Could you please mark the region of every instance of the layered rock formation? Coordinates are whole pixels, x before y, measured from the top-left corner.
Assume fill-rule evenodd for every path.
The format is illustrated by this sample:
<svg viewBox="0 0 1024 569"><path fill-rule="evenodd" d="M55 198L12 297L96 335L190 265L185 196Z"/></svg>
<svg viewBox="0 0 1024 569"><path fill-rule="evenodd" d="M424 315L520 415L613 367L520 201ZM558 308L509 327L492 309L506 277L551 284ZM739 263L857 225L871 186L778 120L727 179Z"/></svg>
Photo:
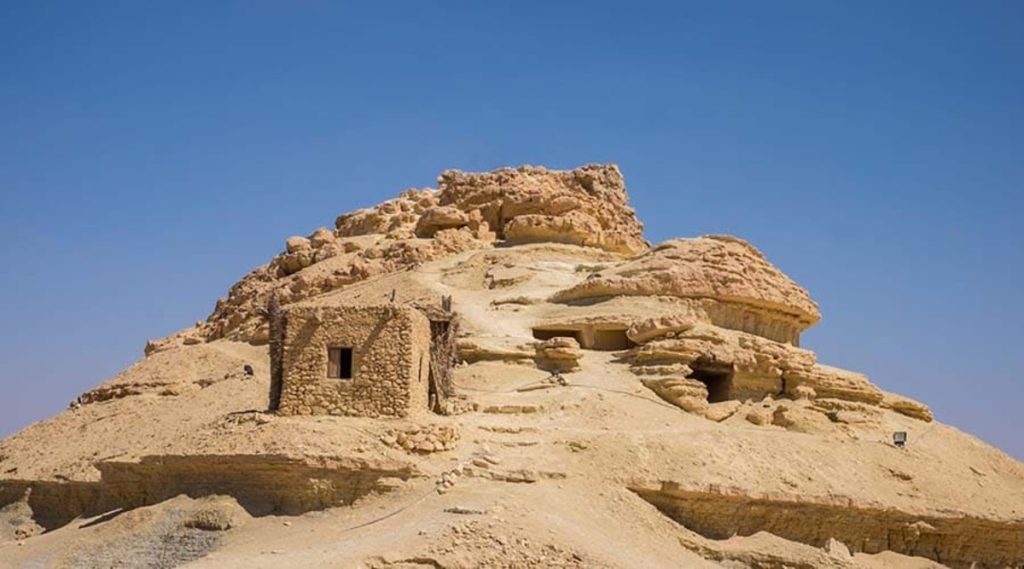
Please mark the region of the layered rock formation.
<svg viewBox="0 0 1024 569"><path fill-rule="evenodd" d="M700 313L717 326L748 332L782 342L794 343L801 331L820 321L820 312L805 290L768 262L762 253L745 241L729 236L711 235L693 239L674 239L658 245L648 253L633 260L593 274L581 283L554 295L555 302L614 296L665 296L687 300L691 310Z"/></svg>
<svg viewBox="0 0 1024 569"><path fill-rule="evenodd" d="M621 174L615 166L587 166L568 172L525 167L480 174L445 171L435 189L410 190L382 204L338 217L334 227L287 239L284 251L234 285L206 322L149 346L147 358L78 398L67 411L0 442L0 565L43 566L58 550L77 550L92 526L112 528L103 513L131 508L157 512L179 495L228 494L255 517L241 531L204 515L203 527L252 533L227 540L208 566L460 567L559 561L573 567L699 567L718 562L740 566L805 567L923 567L924 558L961 568L1024 564L1024 465L933 418L927 405L884 391L863 374L824 365L798 336L822 317L810 295L751 245L729 236L674 239L650 249L628 202ZM295 360L310 385L330 396L350 389L353 406L367 406L373 397L350 387L381 388L380 373L330 374L330 352L343 347L375 369L393 365L408 344L427 344L425 323L446 298L456 354L440 357L458 405L430 407L428 386L417 393L403 417L341 417L335 405L309 405L302 416L268 412L271 388L265 309L273 296L293 318L283 322L314 357ZM387 332L398 312L416 313L424 334ZM347 328L360 333L314 343L314 330L332 334ZM452 525L459 518L487 525L486 544L472 524ZM893 432L909 433L906 447L892 445ZM379 309L381 314L362 321L356 314ZM282 522L280 516L328 510ZM434 370L429 367L415 366L416 378ZM276 540L271 552L263 544L269 534Z"/></svg>
<svg viewBox="0 0 1024 569"><path fill-rule="evenodd" d="M751 334L700 324L684 329L664 328L665 335L651 336L657 324L642 320L633 330L648 330L646 337L636 333L632 337L642 340L632 356L633 371L644 378L645 383L660 394L671 393L672 401L690 410L704 410L701 401L759 399L767 395L796 399L829 398L880 406L886 395L862 374L818 364L814 352ZM920 403L893 400L890 408L909 415L930 420L930 415ZM695 374L701 376L700 380L690 378ZM718 393L709 393L709 389L717 389Z"/></svg>
<svg viewBox="0 0 1024 569"><path fill-rule="evenodd" d="M207 321L173 336L147 344L147 354L177 345L225 338L253 342L266 342L268 332L262 312L273 294L284 304L318 295L379 275L413 269L424 263L469 250L493 245L498 239L511 243L559 242L630 254L642 253L648 246L642 235L642 226L630 205L622 173L613 165L589 165L563 172L537 167L504 168L488 173L468 173L450 169L439 176L437 189L411 189L380 205L338 216L333 231L321 227L307 237L297 236L286 239L285 251L232 286L226 298L219 300Z"/></svg>
<svg viewBox="0 0 1024 569"><path fill-rule="evenodd" d="M536 348L536 361L538 368L554 372L567 372L578 369L578 362L583 355L578 341L570 337L556 337L537 343Z"/></svg>
<svg viewBox="0 0 1024 569"><path fill-rule="evenodd" d="M438 189L409 190L377 206L338 216L333 231L320 228L307 237L289 237L285 251L235 284L205 324L147 345L147 353L224 337L256 343L268 339L264 307L273 295L284 305L343 289L376 276L405 271L473 249L486 249L501 241L508 245L546 242L592 247L623 255L619 260L597 266L587 277L553 293L550 303L598 305L607 299L628 297L653 299L663 316L649 317L646 309L626 310L613 318L596 316L593 308L570 320L547 317L533 327L548 341L538 344L534 361L546 370L568 371L577 368L579 345L591 349L634 349L629 358L633 370L652 391L687 410L704 413L710 400L773 397L848 401L883 407L923 420L932 420L926 405L881 391L862 375L818 364L813 352L798 348L800 333L820 320L820 311L808 292L770 263L758 249L738 238L720 235L674 239L649 249L641 225L629 205L623 177L616 166L591 165L564 172L532 167L506 168L487 173L444 172L438 179ZM484 284L491 289L523 286L535 272L510 262L487 269ZM462 338L460 352L471 361L492 358L467 349L495 343ZM528 347L518 347L499 359L524 361ZM107 396L102 389L85 396L85 402Z"/></svg>
<svg viewBox="0 0 1024 569"><path fill-rule="evenodd" d="M483 219L510 243L557 242L596 247L611 251L634 254L646 251L647 244L642 235L642 227L628 203L624 180L618 168L613 165L604 166L591 165L568 171L550 171L543 168L523 167L516 169L502 169L486 174L469 174L452 170L444 172L439 179L439 204L452 205L464 212L479 212Z"/></svg>

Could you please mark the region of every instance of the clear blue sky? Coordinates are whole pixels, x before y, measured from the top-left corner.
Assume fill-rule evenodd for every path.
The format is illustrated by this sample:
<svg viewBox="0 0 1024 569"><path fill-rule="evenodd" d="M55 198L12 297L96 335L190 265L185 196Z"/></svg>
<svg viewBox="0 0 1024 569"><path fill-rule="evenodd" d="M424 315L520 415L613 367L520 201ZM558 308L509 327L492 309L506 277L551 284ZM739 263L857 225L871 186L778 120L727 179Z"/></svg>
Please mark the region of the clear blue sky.
<svg viewBox="0 0 1024 569"><path fill-rule="evenodd" d="M930 403L938 417L1024 458L1024 296L1024 231L1024 3L1015 1L737 2L364 2L285 1L187 2L39 2L0 2L0 315L0 436L63 409L68 401L141 356L144 343L204 318L233 281L280 250L286 237L332 223L336 214L381 201L407 187L430 186L445 167L478 170L525 163L564 168L593 161L620 163L650 240L715 232L742 235L813 293L825 317L803 340L823 361L867 372L880 386Z"/></svg>

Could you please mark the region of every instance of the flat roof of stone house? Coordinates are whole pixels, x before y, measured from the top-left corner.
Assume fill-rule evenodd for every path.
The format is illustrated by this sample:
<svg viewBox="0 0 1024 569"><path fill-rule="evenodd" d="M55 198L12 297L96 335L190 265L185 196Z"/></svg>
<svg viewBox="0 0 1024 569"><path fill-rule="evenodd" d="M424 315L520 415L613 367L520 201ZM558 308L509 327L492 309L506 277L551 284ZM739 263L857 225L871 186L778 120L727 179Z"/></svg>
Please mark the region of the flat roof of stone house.
<svg viewBox="0 0 1024 569"><path fill-rule="evenodd" d="M404 272L384 274L340 289L288 304L285 308L313 306L378 306L388 304L403 306L440 306L442 295L419 281L414 273Z"/></svg>

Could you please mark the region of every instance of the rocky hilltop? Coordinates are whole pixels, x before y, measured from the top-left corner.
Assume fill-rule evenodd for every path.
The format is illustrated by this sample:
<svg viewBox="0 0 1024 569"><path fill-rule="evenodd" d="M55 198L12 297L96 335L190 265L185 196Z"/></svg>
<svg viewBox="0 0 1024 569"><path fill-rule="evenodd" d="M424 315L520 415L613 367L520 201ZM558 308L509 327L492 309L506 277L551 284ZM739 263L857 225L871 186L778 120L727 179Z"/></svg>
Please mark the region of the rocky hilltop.
<svg viewBox="0 0 1024 569"><path fill-rule="evenodd" d="M823 317L809 292L776 268L758 248L734 236L709 235L650 245L630 204L623 176L615 165L589 165L565 172L525 166L486 173L443 172L434 188L407 190L391 201L336 217L335 227L285 239L283 251L236 283L204 322L146 345L146 358L74 400L68 410L0 442L0 567L232 567L271 566L399 568L540 567L1024 567L1024 464L935 419L927 405L883 390L885 381L823 364L799 337Z"/></svg>
<svg viewBox="0 0 1024 569"><path fill-rule="evenodd" d="M268 332L260 313L272 293L286 303L315 296L380 275L414 269L422 264L473 249L492 247L497 243L516 244L554 242L586 246L628 254L642 253L649 246L642 236L643 228L629 204L623 177L617 166L588 165L572 171L552 171L538 167L507 168L484 174L469 174L452 169L439 175L437 189L410 189L381 205L338 216L333 231L321 227L307 237L297 236L287 239L284 251L262 267L256 269L232 287L227 297L219 302L205 323L183 333L147 346L147 353L172 345L227 338L243 341L266 341Z"/></svg>

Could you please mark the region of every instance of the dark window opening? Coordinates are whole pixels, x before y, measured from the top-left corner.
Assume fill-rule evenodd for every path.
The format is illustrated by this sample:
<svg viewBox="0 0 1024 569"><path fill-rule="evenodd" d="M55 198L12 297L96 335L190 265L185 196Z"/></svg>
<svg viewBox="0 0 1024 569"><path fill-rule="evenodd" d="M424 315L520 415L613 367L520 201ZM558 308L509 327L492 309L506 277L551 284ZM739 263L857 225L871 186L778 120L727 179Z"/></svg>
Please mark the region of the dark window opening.
<svg viewBox="0 0 1024 569"><path fill-rule="evenodd" d="M592 350L614 351L625 350L636 346L627 336L627 331L624 327L623 329L595 330L594 333Z"/></svg>
<svg viewBox="0 0 1024 569"><path fill-rule="evenodd" d="M333 379L352 379L353 375L353 348L328 348L328 378Z"/></svg>
<svg viewBox="0 0 1024 569"><path fill-rule="evenodd" d="M551 330L533 329L533 337L538 340L546 340L558 337L570 337L575 339L582 345L581 335L579 331L571 330Z"/></svg>
<svg viewBox="0 0 1024 569"><path fill-rule="evenodd" d="M731 399L733 372L731 366L711 365L704 365L696 362L690 365L693 371L688 378L698 380L706 385L708 393L708 402L713 403L724 401Z"/></svg>

